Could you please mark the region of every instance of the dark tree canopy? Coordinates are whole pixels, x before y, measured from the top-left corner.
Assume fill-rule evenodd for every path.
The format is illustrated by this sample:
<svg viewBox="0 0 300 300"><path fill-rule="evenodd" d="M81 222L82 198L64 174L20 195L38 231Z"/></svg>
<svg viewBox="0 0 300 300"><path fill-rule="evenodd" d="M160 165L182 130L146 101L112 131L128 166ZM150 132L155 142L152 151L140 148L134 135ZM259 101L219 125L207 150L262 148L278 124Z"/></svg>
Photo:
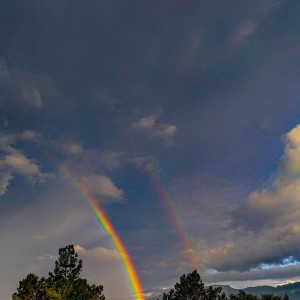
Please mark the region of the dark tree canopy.
<svg viewBox="0 0 300 300"><path fill-rule="evenodd" d="M261 295L260 298L254 295L246 293L242 290L235 295L232 294L227 298L221 287L214 288L210 286L206 287L205 286L198 272L195 269L194 271L185 275L185 274L180 277L180 282L175 284L174 289L172 289L167 293L163 293L163 300L289 300L289 298L286 294L283 298L276 295L270 294Z"/></svg>
<svg viewBox="0 0 300 300"><path fill-rule="evenodd" d="M59 249L59 258L55 262L54 273L50 272L48 278L43 278L39 279L39 277L33 274L29 274L26 278L19 282L19 287L17 288L17 292L12 295L12 300L105 300L105 296L103 294L103 285L89 285L86 279L79 278L82 268L82 260L78 258L78 254L76 253L73 245L69 245Z"/></svg>
<svg viewBox="0 0 300 300"><path fill-rule="evenodd" d="M174 289L171 289L169 293L163 295L163 300L206 300L210 299L213 300L226 299L225 294L221 294L221 288L205 287L205 286L198 272L195 269L193 272L186 275L185 274L180 277L180 282L175 284Z"/></svg>
<svg viewBox="0 0 300 300"><path fill-rule="evenodd" d="M17 293L13 294L13 300L21 299L32 300L41 300L48 299L46 294L45 287L45 280L41 280L35 275L31 273L29 274L28 274L26 278L19 282L19 286L17 290Z"/></svg>
<svg viewBox="0 0 300 300"><path fill-rule="evenodd" d="M246 293L242 290L240 290L238 294L234 295L232 294L229 296L230 300L258 300L258 297L251 294Z"/></svg>
<svg viewBox="0 0 300 300"><path fill-rule="evenodd" d="M50 273L49 274L50 277L53 277L57 279L66 279L72 281L78 279L80 274L82 270L82 259L78 260L78 254L76 253L73 245L69 245L59 249L59 258L55 262L54 274Z"/></svg>

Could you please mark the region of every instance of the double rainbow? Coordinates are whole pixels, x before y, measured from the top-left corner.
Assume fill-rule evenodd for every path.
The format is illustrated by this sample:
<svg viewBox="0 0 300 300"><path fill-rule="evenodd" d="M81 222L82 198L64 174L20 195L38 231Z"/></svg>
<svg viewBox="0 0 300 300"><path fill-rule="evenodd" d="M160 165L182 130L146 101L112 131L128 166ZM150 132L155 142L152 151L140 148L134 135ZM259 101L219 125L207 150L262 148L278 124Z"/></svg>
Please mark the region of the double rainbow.
<svg viewBox="0 0 300 300"><path fill-rule="evenodd" d="M104 213L99 204L95 200L90 191L88 187L78 180L77 176L69 169L65 166L61 164L61 170L63 174L67 176L78 190L82 196L86 201L90 209L105 232L109 237L120 256L124 267L128 276L134 295L136 300L144 300L144 298L141 285L133 264L127 251L118 235L107 216Z"/></svg>

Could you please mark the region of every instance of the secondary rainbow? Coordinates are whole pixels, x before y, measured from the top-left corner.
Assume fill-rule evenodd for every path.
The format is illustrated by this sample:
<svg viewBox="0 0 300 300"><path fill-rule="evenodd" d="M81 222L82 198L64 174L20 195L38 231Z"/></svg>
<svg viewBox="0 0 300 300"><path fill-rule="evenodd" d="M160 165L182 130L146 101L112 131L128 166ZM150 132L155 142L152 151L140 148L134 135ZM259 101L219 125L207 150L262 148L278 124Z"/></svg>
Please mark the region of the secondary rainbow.
<svg viewBox="0 0 300 300"><path fill-rule="evenodd" d="M201 265L201 261L197 251L193 240L189 234L179 213L177 209L171 193L168 189L163 183L158 172L156 167L153 162L148 162L142 166L143 170L145 171L158 195L163 202L170 217L175 226L177 234L178 234L181 240L185 250L185 252L191 266L195 269L199 270Z"/></svg>
<svg viewBox="0 0 300 300"><path fill-rule="evenodd" d="M118 235L107 216L104 213L99 204L95 200L92 195L88 187L79 181L76 175L68 168L64 165L61 165L60 168L63 174L69 178L74 185L79 191L85 200L99 223L107 235L108 235L121 258L122 262L127 274L136 300L144 300L144 298L141 285L133 264L127 251Z"/></svg>

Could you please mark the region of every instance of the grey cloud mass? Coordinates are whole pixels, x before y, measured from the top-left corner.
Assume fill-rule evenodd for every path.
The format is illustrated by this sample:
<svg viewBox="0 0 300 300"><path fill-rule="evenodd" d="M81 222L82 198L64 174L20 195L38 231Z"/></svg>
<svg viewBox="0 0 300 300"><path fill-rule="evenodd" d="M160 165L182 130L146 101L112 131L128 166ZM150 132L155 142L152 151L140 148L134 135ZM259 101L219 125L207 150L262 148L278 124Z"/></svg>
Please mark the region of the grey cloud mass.
<svg viewBox="0 0 300 300"><path fill-rule="evenodd" d="M241 270L253 268L263 263L279 263L290 256L297 260L299 259L299 232L300 228L299 219L299 191L300 187L299 176L299 151L300 125L298 125L287 133L284 138L285 144L284 153L281 159L281 165L273 180L271 187L255 191L250 194L242 205L234 211L233 216L232 230L234 231L232 238L226 244L222 244L215 248L211 248L204 253L204 259L209 266L219 270L237 269Z"/></svg>

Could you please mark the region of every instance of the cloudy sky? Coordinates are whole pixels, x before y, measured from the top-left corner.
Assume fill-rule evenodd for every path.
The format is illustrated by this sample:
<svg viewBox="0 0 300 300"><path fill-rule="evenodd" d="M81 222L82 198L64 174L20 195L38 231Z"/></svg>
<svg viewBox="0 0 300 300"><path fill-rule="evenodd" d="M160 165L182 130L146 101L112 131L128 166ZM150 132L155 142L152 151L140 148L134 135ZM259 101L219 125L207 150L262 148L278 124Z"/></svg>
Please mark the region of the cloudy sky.
<svg viewBox="0 0 300 300"><path fill-rule="evenodd" d="M263 1L139 0L71 0L0 0L0 266L0 299L9 300L21 279L31 272L43 277L53 268L59 247L73 243L84 262L83 274L89 281L104 285L104 292L108 300L134 300L128 279L118 252L93 215L80 192L62 170L62 166L68 168L89 191L110 220L130 255L146 295L153 295L174 284L181 274L194 270L188 254L199 255L201 273L206 283L229 283L235 287L264 284L274 285L300 279L300 121L300 1L267 0Z"/></svg>

